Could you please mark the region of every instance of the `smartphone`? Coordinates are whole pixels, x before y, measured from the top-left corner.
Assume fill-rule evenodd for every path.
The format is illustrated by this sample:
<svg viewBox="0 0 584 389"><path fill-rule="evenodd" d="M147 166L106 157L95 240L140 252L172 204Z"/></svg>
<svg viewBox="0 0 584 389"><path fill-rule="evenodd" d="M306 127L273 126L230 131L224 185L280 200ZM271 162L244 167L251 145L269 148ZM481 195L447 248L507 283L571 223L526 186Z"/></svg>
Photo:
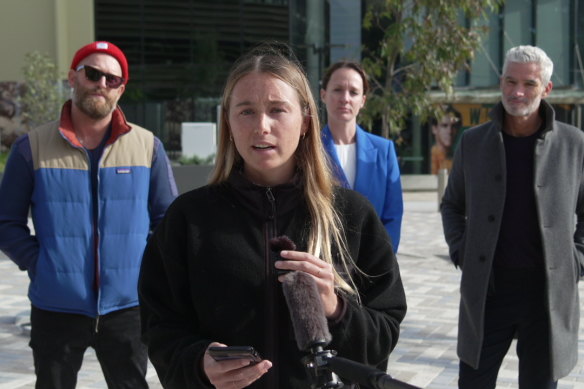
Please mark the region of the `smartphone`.
<svg viewBox="0 0 584 389"><path fill-rule="evenodd" d="M209 347L209 354L217 361L239 359L246 359L254 363L260 362L262 359L258 352L251 346L229 346L225 347L219 346Z"/></svg>

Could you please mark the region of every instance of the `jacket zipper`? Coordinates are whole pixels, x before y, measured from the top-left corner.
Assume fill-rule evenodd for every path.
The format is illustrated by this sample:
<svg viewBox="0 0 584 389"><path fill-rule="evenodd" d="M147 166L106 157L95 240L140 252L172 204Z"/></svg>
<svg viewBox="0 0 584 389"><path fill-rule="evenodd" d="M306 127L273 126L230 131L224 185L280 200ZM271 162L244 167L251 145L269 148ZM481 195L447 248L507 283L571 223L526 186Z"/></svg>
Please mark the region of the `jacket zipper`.
<svg viewBox="0 0 584 389"><path fill-rule="evenodd" d="M278 366L277 345L276 345L278 337L277 328L277 321L278 313L276 301L278 283L275 274L270 246L270 239L276 236L276 209L275 198L270 187L266 188L266 195L269 205L268 216L265 227L265 263L266 285L266 292L265 297L267 317L265 342L267 350L267 355L269 355L274 366ZM276 388L278 385L278 378L277 369L272 369L272 374L267 374L266 385L267 388Z"/></svg>
<svg viewBox="0 0 584 389"><path fill-rule="evenodd" d="M97 164L97 180L96 197L94 200L92 195L91 197L92 201L91 206L92 234L92 239L93 248L92 252L94 255L94 275L93 286L97 295L96 308L96 317L95 332L98 333L99 316L100 308L99 310L100 292L100 268L99 245L100 238L99 229L99 185L100 187L99 178L99 167L107 147L107 143L103 148ZM90 153L82 146L78 146L72 143L71 140L64 135L59 131L60 135L73 147L78 149L85 154L89 169L89 182L91 190L92 188L92 173L93 175ZM93 201L97 202L97 215L94 215L93 210Z"/></svg>
<svg viewBox="0 0 584 389"><path fill-rule="evenodd" d="M95 263L95 278L97 298L96 307L97 314L99 319L100 309L101 287L101 262L99 246L100 246L100 232L99 228L100 212L100 206L99 208L100 200L100 166L108 145L104 145L104 146L97 162L96 171L96 197L94 200L96 203L96 214L94 220L94 241ZM96 333L97 331L97 323L96 321Z"/></svg>
<svg viewBox="0 0 584 389"><path fill-rule="evenodd" d="M98 225L99 215L94 215L94 202L100 204L98 198L93 199L93 175L94 173L92 167L91 158L88 151L83 148L80 148L84 153L87 159L89 175L89 182L91 197L91 204L90 202L91 212L92 234L91 241L92 247L94 275L93 284L93 288L97 295L96 311L99 315L99 299L100 283L99 260L99 236ZM98 170L95 174L97 175L97 182L96 195L99 196L99 164L101 160L101 156L97 162ZM97 208L97 212L99 213L99 204Z"/></svg>

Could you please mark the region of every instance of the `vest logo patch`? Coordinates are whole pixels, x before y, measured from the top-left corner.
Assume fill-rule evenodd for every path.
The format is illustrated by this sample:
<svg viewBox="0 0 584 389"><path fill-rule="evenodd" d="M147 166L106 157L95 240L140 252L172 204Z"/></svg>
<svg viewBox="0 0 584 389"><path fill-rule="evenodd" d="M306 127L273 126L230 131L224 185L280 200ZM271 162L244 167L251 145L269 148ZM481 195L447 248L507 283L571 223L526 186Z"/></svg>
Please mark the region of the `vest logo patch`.
<svg viewBox="0 0 584 389"><path fill-rule="evenodd" d="M117 174L129 174L131 173L131 169L129 168L117 168L116 171Z"/></svg>

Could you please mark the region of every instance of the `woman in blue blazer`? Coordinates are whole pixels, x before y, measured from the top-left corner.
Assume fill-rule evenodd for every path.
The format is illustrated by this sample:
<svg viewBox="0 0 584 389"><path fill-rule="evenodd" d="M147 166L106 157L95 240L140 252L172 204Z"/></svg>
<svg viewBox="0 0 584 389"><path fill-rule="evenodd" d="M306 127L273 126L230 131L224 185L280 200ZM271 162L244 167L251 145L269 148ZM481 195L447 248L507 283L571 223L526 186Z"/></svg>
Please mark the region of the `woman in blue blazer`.
<svg viewBox="0 0 584 389"><path fill-rule="evenodd" d="M320 95L326 106L328 122L321 134L324 146L330 158L337 178L342 186L356 190L365 196L373 205L392 240L394 253L398 250L403 212L403 201L399 167L393 142L365 131L356 122L358 113L365 103L369 85L365 71L357 62L341 61L332 65L323 77Z"/></svg>

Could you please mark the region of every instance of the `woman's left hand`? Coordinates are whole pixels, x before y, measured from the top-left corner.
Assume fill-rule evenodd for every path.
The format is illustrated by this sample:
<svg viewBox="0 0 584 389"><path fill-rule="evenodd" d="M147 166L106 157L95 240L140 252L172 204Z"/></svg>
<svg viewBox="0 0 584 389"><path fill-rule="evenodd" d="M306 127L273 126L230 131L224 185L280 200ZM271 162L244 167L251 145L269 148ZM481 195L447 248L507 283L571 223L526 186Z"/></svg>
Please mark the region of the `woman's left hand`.
<svg viewBox="0 0 584 389"><path fill-rule="evenodd" d="M279 255L285 260L275 261L275 267L282 270L301 271L311 275L315 279L326 317L330 319L336 318L340 313L340 307L339 299L335 291L333 270L332 265L329 264L311 254L305 252L286 250L282 250ZM283 276L278 276L279 281L283 281Z"/></svg>

